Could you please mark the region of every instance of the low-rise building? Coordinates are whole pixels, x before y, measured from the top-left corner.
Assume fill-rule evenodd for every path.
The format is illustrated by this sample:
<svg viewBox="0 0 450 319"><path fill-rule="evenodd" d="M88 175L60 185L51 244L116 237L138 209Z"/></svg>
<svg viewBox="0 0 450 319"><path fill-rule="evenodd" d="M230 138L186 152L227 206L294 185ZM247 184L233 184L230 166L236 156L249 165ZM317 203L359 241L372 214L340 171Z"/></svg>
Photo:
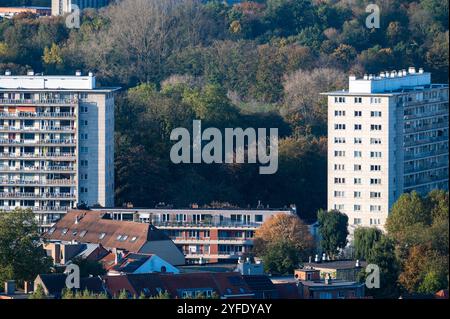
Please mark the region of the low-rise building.
<svg viewBox="0 0 450 319"><path fill-rule="evenodd" d="M12 18L17 15L25 13L29 13L34 14L38 16L50 16L51 14L51 8L49 7L27 6L24 6L22 7L0 7L0 17L3 18Z"/></svg>
<svg viewBox="0 0 450 319"><path fill-rule="evenodd" d="M136 253L157 255L168 262L173 265L181 265L185 263L183 253L177 248L172 240L165 234L154 226L150 224L130 221L120 221L110 219L110 215L101 211L94 211L74 210L69 212L42 236L48 242L80 244L100 244L105 248L117 254Z"/></svg>
<svg viewBox="0 0 450 319"><path fill-rule="evenodd" d="M157 272L166 273L179 273L180 271L169 263L156 255L140 254L132 253L128 253L115 264L108 270L108 275L138 274L151 273Z"/></svg>
<svg viewBox="0 0 450 319"><path fill-rule="evenodd" d="M93 210L107 212L112 220L132 220L151 224L163 231L183 252L188 263L210 263L221 262L225 263L234 262L250 253L253 246L253 239L255 232L262 224L273 216L280 214L296 214L295 208L287 209L208 209L192 208L184 209L162 208L149 209L139 208L102 208Z"/></svg>
<svg viewBox="0 0 450 319"><path fill-rule="evenodd" d="M318 270L320 274L320 278L326 278L329 274L332 279L344 280L351 281L358 281L358 276L361 272L367 265L367 262L363 261L356 260L336 260L334 261L327 261L319 262L305 263L303 271Z"/></svg>

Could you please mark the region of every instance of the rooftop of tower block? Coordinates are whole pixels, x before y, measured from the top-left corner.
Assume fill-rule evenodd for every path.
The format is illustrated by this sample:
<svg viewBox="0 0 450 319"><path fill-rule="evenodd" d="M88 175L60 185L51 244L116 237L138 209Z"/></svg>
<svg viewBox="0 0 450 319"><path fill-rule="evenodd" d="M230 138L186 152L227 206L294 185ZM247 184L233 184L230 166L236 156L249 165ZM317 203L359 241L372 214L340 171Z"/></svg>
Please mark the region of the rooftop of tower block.
<svg viewBox="0 0 450 319"><path fill-rule="evenodd" d="M361 79L353 75L349 75L349 89L345 90L323 93L324 95L355 94L383 94L390 95L390 94L433 87L440 87L447 86L439 84L433 85L431 83L431 73L425 71L421 68L417 69L411 66L410 68L396 71L384 71L377 75L369 74L365 74Z"/></svg>
<svg viewBox="0 0 450 319"><path fill-rule="evenodd" d="M7 90L28 90L32 91L37 90L69 90L84 91L89 90L104 91L113 91L120 88L98 87L97 88L95 75L91 72L86 75L82 75L81 71L76 71L74 75L44 75L40 73L35 74L33 71L28 71L26 75L14 75L8 69L3 75L0 75L0 91Z"/></svg>

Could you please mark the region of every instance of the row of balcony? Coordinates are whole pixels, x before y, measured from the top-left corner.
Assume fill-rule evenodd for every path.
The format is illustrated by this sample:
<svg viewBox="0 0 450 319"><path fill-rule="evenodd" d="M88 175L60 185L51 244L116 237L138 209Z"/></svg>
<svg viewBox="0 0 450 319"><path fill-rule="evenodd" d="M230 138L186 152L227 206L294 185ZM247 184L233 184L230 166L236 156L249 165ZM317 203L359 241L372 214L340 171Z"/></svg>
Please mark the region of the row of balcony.
<svg viewBox="0 0 450 319"><path fill-rule="evenodd" d="M0 104L15 105L19 105L23 104L30 105L74 105L78 102L77 99L23 99L0 99Z"/></svg>
<svg viewBox="0 0 450 319"><path fill-rule="evenodd" d="M256 228L261 226L261 223L250 222L234 221L201 221L195 222L189 221L151 221L154 226L163 228L166 227L174 227L172 228L181 227L220 227L241 228Z"/></svg>
<svg viewBox="0 0 450 319"><path fill-rule="evenodd" d="M413 160L423 158L437 156L448 154L448 147L441 147L443 148L437 150L425 152L417 153L405 152L404 159L405 161L409 160Z"/></svg>
<svg viewBox="0 0 450 319"><path fill-rule="evenodd" d="M417 173L423 171L438 169L448 167L449 164L448 161L440 161L436 162L433 162L422 165L418 165L411 167L412 166L407 167L406 166L404 170L405 174L412 173Z"/></svg>
<svg viewBox="0 0 450 319"><path fill-rule="evenodd" d="M433 123L428 124L420 126L405 128L404 129L404 133L411 133L423 131L439 129L440 128L448 128L448 123L444 121L443 122Z"/></svg>
<svg viewBox="0 0 450 319"><path fill-rule="evenodd" d="M57 179L35 180L20 180L4 179L0 179L0 185L75 185L75 180L69 179Z"/></svg>
<svg viewBox="0 0 450 319"><path fill-rule="evenodd" d="M404 146L407 147L416 146L420 145L436 143L444 141L446 141L449 139L449 135L447 134L444 135L435 137L431 137L418 140L419 141L412 139L414 138L405 138Z"/></svg>
<svg viewBox="0 0 450 319"><path fill-rule="evenodd" d="M28 166L24 166L16 167L14 166L12 167L4 165L0 167L0 171L23 171L30 172L51 171L65 171L63 172L75 171L76 168L71 166L46 166L42 167Z"/></svg>
<svg viewBox="0 0 450 319"><path fill-rule="evenodd" d="M22 152L18 154L14 153L0 153L0 158L45 158L54 157L70 159L73 159L77 156L73 153L69 153L53 152L48 152L44 154L40 153L36 154L37 153L26 152Z"/></svg>
<svg viewBox="0 0 450 319"><path fill-rule="evenodd" d="M15 131L13 132L20 131L18 132L25 131L34 131L38 132L45 131L59 131L57 132L64 131L74 131L76 127L68 126L43 126L39 127L29 126L22 126L18 127L12 126L0 126L0 131Z"/></svg>
<svg viewBox="0 0 450 319"><path fill-rule="evenodd" d="M75 194L65 193L46 193L40 194L28 192L0 192L0 198L24 198L37 199L42 198L46 199L48 198L67 199L75 199Z"/></svg>
<svg viewBox="0 0 450 319"><path fill-rule="evenodd" d="M65 212L72 208L71 207L65 206L34 206L30 207L22 207L20 208L27 209L27 208L33 210L33 212ZM12 211L16 208L13 207L7 206L0 206L0 211Z"/></svg>
<svg viewBox="0 0 450 319"><path fill-rule="evenodd" d="M72 145L76 144L76 140L74 139L57 139L37 140L27 140L23 139L19 140L11 139L0 139L0 145L10 145L10 144L14 145L19 144L38 145L51 144L57 144L68 145L68 144Z"/></svg>
<svg viewBox="0 0 450 319"><path fill-rule="evenodd" d="M447 176L438 175L434 175L426 176L421 178L411 179L405 182L404 184L404 188L408 188L415 187L425 184L443 182L448 181L448 174L447 172Z"/></svg>
<svg viewBox="0 0 450 319"><path fill-rule="evenodd" d="M28 119L39 118L75 118L76 114L73 112L18 112L14 113L6 112L0 112L0 119L13 119L20 118Z"/></svg>

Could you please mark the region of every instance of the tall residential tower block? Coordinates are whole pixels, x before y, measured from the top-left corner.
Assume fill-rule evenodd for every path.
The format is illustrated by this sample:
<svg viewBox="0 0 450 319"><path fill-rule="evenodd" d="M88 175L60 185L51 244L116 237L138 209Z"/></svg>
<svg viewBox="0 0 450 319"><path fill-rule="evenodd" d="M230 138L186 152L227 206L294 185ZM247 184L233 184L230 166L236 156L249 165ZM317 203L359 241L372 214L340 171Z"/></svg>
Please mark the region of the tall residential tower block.
<svg viewBox="0 0 450 319"><path fill-rule="evenodd" d="M96 88L96 80L92 73L83 77L79 71L73 76L51 76L35 75L31 71L25 76L16 76L7 71L4 75L0 76L0 210L10 211L17 207L30 208L35 212L42 230L49 227L69 209L83 203L89 206L97 204L110 207L114 205L114 93L118 88Z"/></svg>
<svg viewBox="0 0 450 319"><path fill-rule="evenodd" d="M449 136L448 125L449 105L448 84L431 84L431 74L414 68L399 71L383 72L377 76L367 75L360 79L350 75L348 90L324 93L328 98L328 210L336 209L348 215L350 228L358 226L374 226L383 228L390 209L402 193L414 191L425 194L434 189L448 189L448 148Z"/></svg>

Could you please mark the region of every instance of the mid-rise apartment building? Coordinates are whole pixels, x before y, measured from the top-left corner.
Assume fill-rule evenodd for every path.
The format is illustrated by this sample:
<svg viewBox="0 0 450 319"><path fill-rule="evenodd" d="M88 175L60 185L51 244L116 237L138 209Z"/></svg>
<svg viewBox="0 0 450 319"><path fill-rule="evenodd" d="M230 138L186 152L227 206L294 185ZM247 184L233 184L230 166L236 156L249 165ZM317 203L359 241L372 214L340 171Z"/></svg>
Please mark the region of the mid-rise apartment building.
<svg viewBox="0 0 450 319"><path fill-rule="evenodd" d="M251 252L255 231L267 220L271 217L278 214L295 214L295 209L284 209L280 210L262 209L173 209L169 208L165 209L111 208L106 208L98 210L108 212L113 220L132 220L152 224L167 234L184 254L187 262L193 263L235 262L240 258Z"/></svg>
<svg viewBox="0 0 450 319"><path fill-rule="evenodd" d="M79 71L73 76L50 76L36 75L32 72L21 76L13 75L8 71L0 77L0 210L10 211L17 207L30 208L37 214L38 222L43 229L48 228L68 210L80 204L110 206L114 206L114 92L118 88L98 88L93 73L83 77Z"/></svg>
<svg viewBox="0 0 450 319"><path fill-rule="evenodd" d="M75 9L73 5L77 6L80 11L87 8L99 8L105 6L109 4L110 0L51 0L51 9L52 15L63 15L70 12Z"/></svg>
<svg viewBox="0 0 450 319"><path fill-rule="evenodd" d="M348 90L323 93L328 96L328 210L336 209L349 215L349 226L376 226L382 228L388 216L390 208L402 193L414 191L425 194L434 189L448 189L448 144L449 140L448 121L448 85L431 83L431 74L414 68L407 70L383 72L379 75L366 75L360 79L350 75Z"/></svg>

